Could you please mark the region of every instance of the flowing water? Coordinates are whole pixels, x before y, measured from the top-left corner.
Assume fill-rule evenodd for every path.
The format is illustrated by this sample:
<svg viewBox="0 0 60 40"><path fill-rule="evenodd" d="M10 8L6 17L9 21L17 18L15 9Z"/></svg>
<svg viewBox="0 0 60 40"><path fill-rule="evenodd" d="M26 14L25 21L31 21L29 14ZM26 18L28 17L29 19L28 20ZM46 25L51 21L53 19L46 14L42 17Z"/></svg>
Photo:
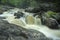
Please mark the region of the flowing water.
<svg viewBox="0 0 60 40"><path fill-rule="evenodd" d="M53 40L60 40L60 30L54 30L50 29L46 26L41 24L41 19L39 18L36 17L38 16L34 17L32 13L30 13L22 11L23 14L24 12L24 16L18 19L15 19L14 13L18 13L17 12L22 10L16 8L14 9L12 9L8 11L2 13L4 14L0 15L1 17L5 17L7 18L3 20L6 20L10 23L23 27L27 29L34 29L39 31L46 35L48 37L53 38Z"/></svg>

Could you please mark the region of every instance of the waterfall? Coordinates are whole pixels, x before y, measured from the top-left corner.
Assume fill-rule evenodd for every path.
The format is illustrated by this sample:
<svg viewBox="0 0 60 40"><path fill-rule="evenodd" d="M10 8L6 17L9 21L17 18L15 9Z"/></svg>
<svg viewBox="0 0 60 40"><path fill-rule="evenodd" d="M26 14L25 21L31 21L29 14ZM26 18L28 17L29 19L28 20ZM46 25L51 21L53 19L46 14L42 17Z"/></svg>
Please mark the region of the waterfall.
<svg viewBox="0 0 60 40"><path fill-rule="evenodd" d="M24 12L24 16L18 19L15 19L14 13L20 11L18 8L16 12L16 9L11 9L11 12L10 10L6 12L3 12L2 16L1 14L0 16L5 17L7 18L3 20L6 20L10 23L23 27L27 29L32 29L37 30L41 32L46 35L46 36L54 39L54 40L58 38L60 38L60 30L54 30L50 29L46 26L41 24L41 19L36 16L34 17L32 13L30 13L22 11L23 14ZM12 11L13 10L15 11Z"/></svg>

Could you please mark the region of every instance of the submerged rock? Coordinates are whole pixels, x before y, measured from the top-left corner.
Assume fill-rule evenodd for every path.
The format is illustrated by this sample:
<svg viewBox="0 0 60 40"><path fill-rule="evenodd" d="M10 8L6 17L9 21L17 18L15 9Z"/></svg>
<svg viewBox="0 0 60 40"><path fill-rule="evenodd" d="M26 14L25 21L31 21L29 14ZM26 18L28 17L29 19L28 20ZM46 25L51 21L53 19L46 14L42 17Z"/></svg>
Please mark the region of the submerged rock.
<svg viewBox="0 0 60 40"><path fill-rule="evenodd" d="M48 38L44 35L44 34L36 30L35 30L31 29L33 30L26 29L16 25L8 23L7 21L1 20L0 21L0 40L52 40Z"/></svg>

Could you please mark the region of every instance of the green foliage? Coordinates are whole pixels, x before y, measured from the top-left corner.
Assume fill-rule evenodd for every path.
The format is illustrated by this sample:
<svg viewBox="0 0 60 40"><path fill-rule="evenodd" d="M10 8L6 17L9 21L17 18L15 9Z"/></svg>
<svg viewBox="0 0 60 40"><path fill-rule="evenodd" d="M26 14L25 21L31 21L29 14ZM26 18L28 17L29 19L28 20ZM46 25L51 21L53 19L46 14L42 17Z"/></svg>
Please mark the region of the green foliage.
<svg viewBox="0 0 60 40"><path fill-rule="evenodd" d="M45 13L46 17L49 17L47 18L55 16L57 13L52 11L48 11Z"/></svg>
<svg viewBox="0 0 60 40"><path fill-rule="evenodd" d="M37 2L33 0L34 1L30 2L30 6L33 7L38 7L38 6Z"/></svg>
<svg viewBox="0 0 60 40"><path fill-rule="evenodd" d="M49 0L51 1L47 0L1 0L1 3L6 4L11 4L12 5L21 7L26 6L27 7L28 6L35 7L40 6L38 5L43 2L50 3L54 3L57 7L58 5L60 8L60 6L59 6L60 2L59 0Z"/></svg>
<svg viewBox="0 0 60 40"><path fill-rule="evenodd" d="M1 0L1 3L7 3L7 0Z"/></svg>
<svg viewBox="0 0 60 40"><path fill-rule="evenodd" d="M57 12L50 11L46 12L49 14L47 15L55 15L56 13Z"/></svg>
<svg viewBox="0 0 60 40"><path fill-rule="evenodd" d="M20 7L24 6L28 6L29 3L28 0L2 0L1 3L6 4L6 3L14 6L18 7L22 6Z"/></svg>
<svg viewBox="0 0 60 40"><path fill-rule="evenodd" d="M9 2L12 6L13 5L17 6L19 1L17 0L9 0Z"/></svg>
<svg viewBox="0 0 60 40"><path fill-rule="evenodd" d="M2 0L1 2L4 4L8 4L18 7L25 7L29 6L34 7L38 5L36 1L34 0Z"/></svg>

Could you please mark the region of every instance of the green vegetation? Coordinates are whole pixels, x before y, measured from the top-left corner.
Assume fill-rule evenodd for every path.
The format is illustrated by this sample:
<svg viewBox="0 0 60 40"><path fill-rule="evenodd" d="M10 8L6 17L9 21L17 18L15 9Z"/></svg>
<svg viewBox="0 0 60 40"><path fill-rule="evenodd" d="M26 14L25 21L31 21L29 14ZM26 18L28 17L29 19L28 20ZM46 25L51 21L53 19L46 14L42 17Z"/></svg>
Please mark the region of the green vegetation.
<svg viewBox="0 0 60 40"><path fill-rule="evenodd" d="M48 18L56 16L57 13L52 11L47 11L45 14L47 18L48 16Z"/></svg>
<svg viewBox="0 0 60 40"><path fill-rule="evenodd" d="M36 7L40 5L40 3L45 3L43 2L52 3L56 4L56 6L58 6L60 2L57 0L49 0L51 1L47 0L0 0L2 2L0 3L7 4L14 5L15 6L24 7L25 5L25 7L29 6Z"/></svg>
<svg viewBox="0 0 60 40"><path fill-rule="evenodd" d="M6 4L9 5L20 8L25 8L30 7L35 8L33 7L37 8L35 7L40 7L40 10L46 11L51 10L51 11L60 12L60 4L59 6L60 2L59 0L49 0L51 1L47 0L0 0L1 5L2 4Z"/></svg>
<svg viewBox="0 0 60 40"><path fill-rule="evenodd" d="M7 4L12 5L17 7L21 7L28 6L29 2L26 0L1 0L2 5L3 4Z"/></svg>

